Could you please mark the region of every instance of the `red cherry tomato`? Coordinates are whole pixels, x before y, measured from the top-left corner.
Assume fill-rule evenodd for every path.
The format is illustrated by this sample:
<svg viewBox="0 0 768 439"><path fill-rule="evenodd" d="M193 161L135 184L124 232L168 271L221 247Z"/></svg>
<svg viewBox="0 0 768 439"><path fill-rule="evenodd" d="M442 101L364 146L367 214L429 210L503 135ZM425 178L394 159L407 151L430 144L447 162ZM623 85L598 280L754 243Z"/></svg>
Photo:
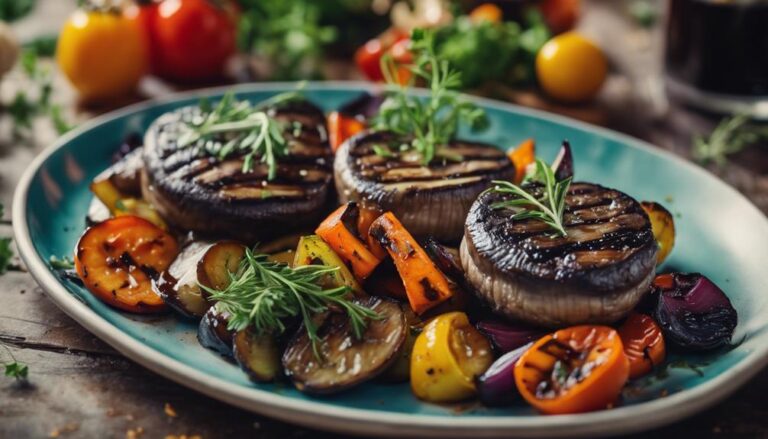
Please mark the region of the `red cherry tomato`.
<svg viewBox="0 0 768 439"><path fill-rule="evenodd" d="M150 24L150 39L153 44L153 57L155 71L161 76L181 82L196 82L214 79L221 75L226 62L236 51L236 12L234 4L228 1L216 2L205 0L163 0L156 8L156 15L147 19ZM145 12L151 14L151 9Z"/></svg>
<svg viewBox="0 0 768 439"><path fill-rule="evenodd" d="M390 29L378 37L371 40L357 50L355 54L355 61L358 68L369 80L378 82L384 80L380 65L382 56L386 53L398 42L408 39L408 34L396 29Z"/></svg>
<svg viewBox="0 0 768 439"><path fill-rule="evenodd" d="M555 34L562 33L572 29L575 25L580 15L580 0L543 0L540 4L540 9L545 21L550 29Z"/></svg>

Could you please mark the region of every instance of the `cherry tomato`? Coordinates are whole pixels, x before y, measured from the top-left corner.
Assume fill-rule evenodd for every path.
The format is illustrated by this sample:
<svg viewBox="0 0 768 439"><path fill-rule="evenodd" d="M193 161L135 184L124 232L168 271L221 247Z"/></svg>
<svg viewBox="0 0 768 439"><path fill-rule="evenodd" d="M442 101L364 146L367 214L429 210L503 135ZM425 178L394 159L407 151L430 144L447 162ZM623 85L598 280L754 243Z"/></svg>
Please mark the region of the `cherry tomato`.
<svg viewBox="0 0 768 439"><path fill-rule="evenodd" d="M652 318L646 315L633 312L626 319L618 330L624 347L624 351L630 361L630 378L638 378L650 372L665 360L665 344L661 329Z"/></svg>
<svg viewBox="0 0 768 439"><path fill-rule="evenodd" d="M153 43L153 57L155 71L161 76L180 82L196 82L214 79L222 74L226 62L236 51L236 12L233 4L225 1L216 3L206 0L165 0L157 6L157 15L151 20L150 39Z"/></svg>
<svg viewBox="0 0 768 439"><path fill-rule="evenodd" d="M369 80L378 82L384 80L384 76L381 70L381 59L398 41L408 40L408 34L396 29L390 29L378 37L371 40L357 50L355 54L355 62L359 69Z"/></svg>
<svg viewBox="0 0 768 439"><path fill-rule="evenodd" d="M540 50L536 59L536 68L538 81L543 90L551 97L561 101L573 103L585 101L595 96L600 89L607 75L608 67L606 59L601 49L588 39L575 32L567 32L551 39Z"/></svg>
<svg viewBox="0 0 768 439"><path fill-rule="evenodd" d="M173 237L147 220L134 216L119 216L97 224L87 229L76 245L74 261L76 272L88 290L95 296L110 305L126 311L138 313L148 313L166 310L165 302L152 290L152 281L172 263L178 253L177 243Z"/></svg>
<svg viewBox="0 0 768 439"><path fill-rule="evenodd" d="M133 8L128 8L125 12L77 10L70 16L60 34L57 47L56 59L62 71L85 100L101 100L117 97L131 92L148 69L148 45Z"/></svg>
<svg viewBox="0 0 768 439"><path fill-rule="evenodd" d="M545 414L564 414L585 412L607 408L617 399L629 376L630 366L619 334L612 328L605 326L582 325L560 330L539 340L518 360L514 370L516 384L520 394L534 407Z"/></svg>
<svg viewBox="0 0 768 439"><path fill-rule="evenodd" d="M503 18L503 13L500 7L492 3L485 3L478 6L472 10L469 16L471 21L477 23L484 21L488 21L494 23L500 23Z"/></svg>
<svg viewBox="0 0 768 439"><path fill-rule="evenodd" d="M543 0L539 6L541 12L547 25L554 34L558 34L572 29L578 20L580 13L580 0Z"/></svg>

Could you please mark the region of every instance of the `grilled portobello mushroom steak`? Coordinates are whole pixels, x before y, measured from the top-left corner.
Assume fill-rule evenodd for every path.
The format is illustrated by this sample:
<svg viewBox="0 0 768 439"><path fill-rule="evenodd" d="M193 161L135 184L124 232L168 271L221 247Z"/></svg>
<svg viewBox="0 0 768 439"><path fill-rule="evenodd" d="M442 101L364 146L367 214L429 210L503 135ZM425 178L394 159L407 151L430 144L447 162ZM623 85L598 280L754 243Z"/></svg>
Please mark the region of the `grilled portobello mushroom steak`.
<svg viewBox="0 0 768 439"><path fill-rule="evenodd" d="M252 172L243 172L243 156L231 156L223 161L204 153L200 144L178 149L176 141L185 129L185 122L199 114L198 107L186 107L162 116L152 124L145 135L144 160L145 166L142 178L142 191L145 198L154 205L162 216L174 226L218 238L233 238L250 243L274 236L276 232L285 233L315 225L326 212L333 194L331 165L333 158L328 142L324 116L321 110L307 101L288 101L269 109L268 114L277 120L286 122L283 134L288 144L288 155L279 159L275 179L268 181L268 166L255 159Z"/></svg>
<svg viewBox="0 0 768 439"><path fill-rule="evenodd" d="M657 246L652 233L650 221L638 202L622 192L589 183L573 183L568 191L563 221L568 235L562 238L546 224L535 219L512 221L513 210L502 208L492 208L492 204L511 196L492 192L482 194L471 208L466 222L465 235L460 248L461 260L468 279L481 297L498 313L507 317L544 326L558 326L587 323L611 323L621 318L634 307L648 289L655 274Z"/></svg>
<svg viewBox="0 0 768 439"><path fill-rule="evenodd" d="M337 191L341 202L355 201L367 206L375 206L384 211L392 211L410 232L418 238L434 237L443 242L458 243L463 233L465 216L476 197L495 179L512 179L515 173L514 166L502 151L490 145L456 140L442 150L444 159L438 157L426 166L421 164L421 156L415 152L397 152L402 140L392 133L384 132L365 132L348 140L338 149L334 165L334 173ZM381 155L377 153L383 147L388 148L392 154Z"/></svg>

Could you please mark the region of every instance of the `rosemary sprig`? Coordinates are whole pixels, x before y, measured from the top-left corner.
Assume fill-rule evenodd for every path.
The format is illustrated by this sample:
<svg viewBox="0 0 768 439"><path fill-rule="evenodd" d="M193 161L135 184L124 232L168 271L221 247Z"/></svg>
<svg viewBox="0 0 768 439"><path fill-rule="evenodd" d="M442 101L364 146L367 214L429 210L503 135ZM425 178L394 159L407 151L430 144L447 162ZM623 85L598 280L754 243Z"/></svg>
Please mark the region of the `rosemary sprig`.
<svg viewBox="0 0 768 439"><path fill-rule="evenodd" d="M284 322L286 318L300 316L316 354L319 356L317 345L317 326L312 319L314 315L325 312L332 308L344 311L349 317L352 329L356 337L361 338L369 319L375 319L379 316L372 310L348 299L349 287L324 288L319 284L323 278L339 269L336 267L309 265L292 268L284 264L270 262L265 254L256 254L247 248L245 256L236 273L230 273L231 279L230 284L223 290L214 290L201 285L222 310L230 314L228 329L233 330L242 330L250 326L259 334L279 334L285 331L286 327Z"/></svg>
<svg viewBox="0 0 768 439"><path fill-rule="evenodd" d="M404 150L416 150L421 156L423 164L428 164L436 157L445 157L440 151L456 134L460 123L467 123L474 132L488 128L488 120L485 111L463 98L455 90L461 86L461 75L451 67L448 61L439 59L435 51L435 39L434 32L415 28L411 37L412 45L411 49L416 55L416 62L407 68L413 74L408 84L400 84L398 69L406 66L398 66L390 56L382 57L382 71L390 88L389 94L381 106L378 114L374 121L374 128L391 131L402 136L413 137ZM426 100L411 95L407 93L417 78L427 82L430 93Z"/></svg>
<svg viewBox="0 0 768 439"><path fill-rule="evenodd" d="M692 155L698 162L713 162L719 165L726 164L727 156L738 152L749 146L768 139L768 126L751 125L749 116L745 114L740 114L722 120L709 136L694 136Z"/></svg>
<svg viewBox="0 0 768 439"><path fill-rule="evenodd" d="M495 186L487 191L502 194L512 195L516 198L497 202L491 205L492 209L510 208L517 211L511 218L515 220L535 219L545 223L558 232L562 236L568 236L562 221L565 207L566 194L571 183L572 176L558 182L551 167L541 160L536 159L536 172L526 180L523 185L519 186L507 181L492 181ZM533 185L532 182L539 182L544 186Z"/></svg>
<svg viewBox="0 0 768 439"><path fill-rule="evenodd" d="M247 101L237 100L233 93L229 92L223 96L217 106L212 109L207 101L201 101L200 106L202 116L187 123L188 130L179 137L177 144L180 149L194 144L201 145L204 152L221 160L236 154L243 154L243 172L252 172L256 158L268 167L268 180L273 180L276 175L278 158L289 155L288 145L283 134L285 128L284 124L271 117L264 109L271 105L300 97L298 91L279 95L256 106Z"/></svg>

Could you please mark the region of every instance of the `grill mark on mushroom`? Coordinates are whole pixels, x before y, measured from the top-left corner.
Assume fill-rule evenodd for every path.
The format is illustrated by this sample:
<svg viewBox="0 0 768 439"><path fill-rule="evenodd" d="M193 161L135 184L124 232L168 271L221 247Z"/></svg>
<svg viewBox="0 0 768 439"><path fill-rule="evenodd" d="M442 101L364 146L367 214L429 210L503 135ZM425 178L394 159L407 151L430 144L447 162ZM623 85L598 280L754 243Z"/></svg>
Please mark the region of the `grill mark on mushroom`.
<svg viewBox="0 0 768 439"><path fill-rule="evenodd" d="M462 263L472 284L494 309L508 316L544 325L574 324L592 322L610 322L616 320L633 307L644 293L654 274L656 247L648 218L637 201L618 191L586 183L574 183L569 190L564 225L568 235L562 237L541 221L533 220L515 221L510 218L516 213L511 209L494 209L490 206L506 196L492 192L481 195L472 207L467 219L465 237L461 247Z"/></svg>
<svg viewBox="0 0 768 439"><path fill-rule="evenodd" d="M185 130L184 124L199 115L197 107L186 107L164 115L154 122L147 132L145 140L143 192L169 222L183 229L192 230L216 237L232 237L254 242L278 232L287 232L314 225L325 213L332 190L332 153L328 144L324 116L318 108L307 102L288 102L266 111L276 119L286 123L283 133L289 153L287 157L279 157L275 178L268 181L268 167L257 158L251 170L243 171L244 153L232 155L221 161L207 154L200 143L179 149L175 141ZM227 134L215 140L220 144L227 142Z"/></svg>
<svg viewBox="0 0 768 439"><path fill-rule="evenodd" d="M461 237L466 214L475 198L490 185L490 180L514 178L514 167L502 150L486 144L458 141L443 147L443 155L450 158L437 158L427 166L422 164L420 155L412 151L400 153L398 149L403 140L388 132L369 132L356 136L345 143L337 153L334 166L337 190L342 202L356 201L366 205L374 205L385 211L392 211L412 234L419 238L431 235L441 241L457 243ZM374 145L382 145L390 148L394 157L376 156Z"/></svg>

